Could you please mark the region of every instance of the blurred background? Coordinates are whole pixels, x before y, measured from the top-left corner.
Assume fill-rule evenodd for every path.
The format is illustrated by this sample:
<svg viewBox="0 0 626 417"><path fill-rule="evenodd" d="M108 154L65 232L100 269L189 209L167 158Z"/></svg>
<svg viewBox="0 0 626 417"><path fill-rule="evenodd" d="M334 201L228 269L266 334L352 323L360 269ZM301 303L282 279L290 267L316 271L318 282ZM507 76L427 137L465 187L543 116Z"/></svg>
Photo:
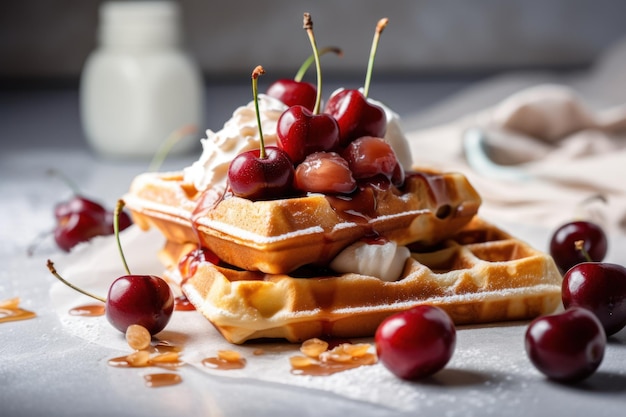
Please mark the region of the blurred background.
<svg viewBox="0 0 626 417"><path fill-rule="evenodd" d="M219 128L236 106L250 99L249 76L251 69L262 63L268 74L259 82L267 84L282 76L293 76L302 62L310 53L310 45L302 26L302 13L307 10L312 14L318 46L335 45L345 50L343 58L325 57L323 63L325 78L329 85L360 86L363 82L374 28L379 18L388 17L390 22L383 34L378 50L371 93L383 101L393 100L392 105L401 114L415 112L477 80L502 72L526 70L577 71L590 65L603 50L626 35L626 2L621 0L408 0L382 1L365 0L313 1L276 0L270 1L236 0L223 1L179 0L183 15L186 48L201 67L207 90L206 127ZM13 108L28 105L28 92L63 91L72 107L85 59L97 45L98 0L22 0L0 2L0 110L6 119ZM314 81L314 71L306 75Z"/></svg>

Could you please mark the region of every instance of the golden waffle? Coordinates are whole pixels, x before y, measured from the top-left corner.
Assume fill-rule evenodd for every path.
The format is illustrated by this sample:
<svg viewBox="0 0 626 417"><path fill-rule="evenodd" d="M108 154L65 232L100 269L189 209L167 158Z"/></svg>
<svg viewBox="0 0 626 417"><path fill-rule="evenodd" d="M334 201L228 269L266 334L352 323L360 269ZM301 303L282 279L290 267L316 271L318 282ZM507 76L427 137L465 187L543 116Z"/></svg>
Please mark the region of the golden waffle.
<svg viewBox="0 0 626 417"><path fill-rule="evenodd" d="M304 265L326 265L344 248L365 236L380 235L401 245L416 242L431 245L448 238L470 221L477 211L481 202L480 197L463 175L454 173L421 172L408 174L404 185L401 189L368 186L350 198L330 197L319 194L268 201L253 201L232 196L223 197L215 190L199 193L189 184L184 183L181 173L146 173L136 177L124 199L133 216L135 223L144 229L154 226L160 230L169 242L177 244L198 243L211 250L226 263L251 271L261 271L273 274L288 273Z"/></svg>
<svg viewBox="0 0 626 417"><path fill-rule="evenodd" d="M418 304L428 304L442 307L458 325L528 319L554 311L560 305L561 277L551 257L478 218L474 218L468 225L441 244L427 250L412 247L412 256L407 262L401 279L395 282L384 282L377 278L355 274L312 278L296 278L286 275L244 271L201 262L194 274L183 282L182 289L192 304L233 344L259 338L278 338L299 342L314 337L331 337L344 338L372 336L383 319L391 314ZM163 255L175 258L185 251L178 244L165 249Z"/></svg>

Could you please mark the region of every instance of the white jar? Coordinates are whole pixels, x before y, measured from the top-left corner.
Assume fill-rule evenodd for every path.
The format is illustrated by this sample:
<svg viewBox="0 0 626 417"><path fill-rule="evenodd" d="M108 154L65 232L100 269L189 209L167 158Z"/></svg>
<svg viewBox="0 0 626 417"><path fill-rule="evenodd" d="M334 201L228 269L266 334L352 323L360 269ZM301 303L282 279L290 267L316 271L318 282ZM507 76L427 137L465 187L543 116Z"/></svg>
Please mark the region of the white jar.
<svg viewBox="0 0 626 417"><path fill-rule="evenodd" d="M107 157L153 157L175 131L193 126L199 131L203 123L204 87L201 72L193 60L181 47L180 11L177 3L166 1L155 1L137 2L107 2L100 5L99 46L88 58L83 69L80 85L80 106L83 128L89 144L100 154ZM176 143L169 153L182 154L198 146L198 137L187 137Z"/></svg>

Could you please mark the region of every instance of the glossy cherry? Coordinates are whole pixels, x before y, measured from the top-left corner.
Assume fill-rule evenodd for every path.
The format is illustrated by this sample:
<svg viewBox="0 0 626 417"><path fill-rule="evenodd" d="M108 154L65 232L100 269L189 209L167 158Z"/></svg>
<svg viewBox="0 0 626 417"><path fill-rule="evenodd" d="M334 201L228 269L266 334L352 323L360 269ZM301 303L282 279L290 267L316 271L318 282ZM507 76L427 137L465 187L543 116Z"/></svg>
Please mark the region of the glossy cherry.
<svg viewBox="0 0 626 417"><path fill-rule="evenodd" d="M280 79L272 83L266 91L266 94L279 100L289 107L297 105L300 105L312 112L316 104L317 94L317 87L311 83L302 81L302 79L307 70L314 61L315 56L311 55L305 60L293 79ZM333 52L341 56L342 52L341 49L334 47L327 47L319 50L319 56L323 55L328 52Z"/></svg>
<svg viewBox="0 0 626 417"><path fill-rule="evenodd" d="M405 175L403 167L399 162L393 149L389 143L384 139L378 137L364 136L353 141L343 150L341 154L348 163L355 179L359 180L372 178L381 175L385 177L395 185L402 185Z"/></svg>
<svg viewBox="0 0 626 417"><path fill-rule="evenodd" d="M564 307L581 307L589 310L595 314L603 325L605 332L608 336L616 333L626 326L626 268L616 264L596 262L582 262L569 269L564 276L562 286L562 299Z"/></svg>
<svg viewBox="0 0 626 417"><path fill-rule="evenodd" d="M356 190L357 183L352 174L347 161L338 154L333 152L317 152L308 155L302 163L298 165L295 171L294 187L302 191L308 192L328 194L349 194Z"/></svg>
<svg viewBox="0 0 626 417"><path fill-rule="evenodd" d="M59 248L68 252L79 243L88 241L94 237L108 234L101 215L90 211L80 211L67 214L60 218L53 232L55 241Z"/></svg>
<svg viewBox="0 0 626 417"><path fill-rule="evenodd" d="M413 380L424 378L434 374L443 368L450 360L454 352L456 344L456 330L452 321L446 312L437 307L422 305L393 315L384 320L378 328L375 334L375 340L377 352L380 361L393 373L402 379Z"/></svg>
<svg viewBox="0 0 626 417"><path fill-rule="evenodd" d="M381 33L388 23L388 18L382 18L377 24L371 48L363 91L342 89L334 93L329 99L324 111L334 117L338 122L340 133L340 145L345 146L351 141L363 136L385 137L387 123L386 115L383 109L367 100L375 56Z"/></svg>
<svg viewBox="0 0 626 417"><path fill-rule="evenodd" d="M252 150L243 153L234 158L229 167L228 176L231 189L234 195L252 200L263 200L283 197L289 194L292 188L294 173L293 164L286 153L277 147L270 146L265 148L265 156L261 156L261 150Z"/></svg>
<svg viewBox="0 0 626 417"><path fill-rule="evenodd" d="M335 149L338 145L339 141L339 128L336 120L331 116L327 114L314 114L310 111L302 106L297 105L291 107L282 113L277 123L277 145L288 154L290 158L296 165L303 161L307 155L315 152L328 151Z"/></svg>
<svg viewBox="0 0 626 417"><path fill-rule="evenodd" d="M557 314L537 318L529 325L525 334L525 349L532 364L541 372L549 378L559 382L570 383L578 382L592 375L600 365L603 359L606 345L606 336L603 328L597 317L588 310L578 307L574 307Z"/></svg>
<svg viewBox="0 0 626 417"><path fill-rule="evenodd" d="M385 112L381 107L367 101L367 99L360 91L351 89L342 89L335 93L330 97L326 106L324 112L334 117L337 121L339 127L340 137L339 141L341 146L345 146L353 140L363 136L385 137L387 122Z"/></svg>
<svg viewBox="0 0 626 417"><path fill-rule="evenodd" d="M99 203L85 197L78 195L73 195L70 199L56 204L54 208L54 214L56 219L58 220L73 213L87 212L95 216L96 215L102 216L103 220L107 212L106 208Z"/></svg>
<svg viewBox="0 0 626 417"><path fill-rule="evenodd" d="M51 169L48 174L60 177L73 192L73 196L68 200L55 204L54 213L57 223L53 231L55 241L62 250L69 251L79 243L88 241L97 236L113 234L113 211L108 210L98 202L81 195L76 184L61 172ZM132 224L132 220L128 214L124 212L120 214L120 230L123 230ZM29 249L29 253L34 249L34 245Z"/></svg>
<svg viewBox="0 0 626 417"><path fill-rule="evenodd" d="M229 184L234 195L253 200L271 199L285 196L291 191L294 174L293 162L289 158L288 154L278 147L265 147L258 106L257 81L259 76L266 73L261 66L257 66L252 72L252 85L257 121L260 145L259 149L251 150L240 154L235 157L229 166L228 173Z"/></svg>
<svg viewBox="0 0 626 417"><path fill-rule="evenodd" d="M334 117L328 114L320 114L322 81L321 67L313 30L313 23L309 13L304 13L304 28L307 32L312 47L314 59L316 64L317 80L318 81L316 99L313 109L309 110L303 106L296 105L289 108L282 114L277 123L277 145L286 152L295 165L300 164L309 153L334 150L339 145L339 127Z"/></svg>
<svg viewBox="0 0 626 417"><path fill-rule="evenodd" d="M163 330L170 320L174 307L174 298L169 286L164 280L156 276L148 275L125 275L116 279L110 286L106 300L105 310L108 321L119 331L124 332L131 324L138 324L144 327L153 335Z"/></svg>
<svg viewBox="0 0 626 417"><path fill-rule="evenodd" d="M289 107L297 105L302 106L310 111L312 111L315 105L317 91L315 86L311 83L303 81L299 81L292 79L279 79L270 85L267 90L266 94L279 100Z"/></svg>
<svg viewBox="0 0 626 417"><path fill-rule="evenodd" d="M575 243L580 240L584 241L584 249L588 254L592 261L599 262L603 260L606 255L608 247L608 243L606 235L600 226L594 223L587 221L575 221L564 224L555 230L550 240L549 250L552 257L563 274L570 268L577 264L587 260L581 251L577 249Z"/></svg>

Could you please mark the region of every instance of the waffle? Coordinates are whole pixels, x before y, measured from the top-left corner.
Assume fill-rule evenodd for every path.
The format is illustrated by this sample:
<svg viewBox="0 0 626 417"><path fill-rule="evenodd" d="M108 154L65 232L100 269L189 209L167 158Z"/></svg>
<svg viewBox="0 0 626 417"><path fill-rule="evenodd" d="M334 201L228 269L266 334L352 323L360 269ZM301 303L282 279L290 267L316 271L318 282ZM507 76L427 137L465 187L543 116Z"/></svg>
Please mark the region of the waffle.
<svg viewBox="0 0 626 417"><path fill-rule="evenodd" d="M189 300L219 331L229 341L237 344L260 338L278 338L297 343L312 337L352 338L372 336L384 317L419 304L429 304L443 308L457 325L528 319L554 311L560 305L561 277L552 258L475 216L461 231L434 247L411 246L412 254L399 281L385 282L377 278L355 274L306 278L297 278L284 274L269 274L201 263L193 274L182 282L182 289ZM162 254L165 258L170 257L170 264L187 249L172 243Z"/></svg>
<svg viewBox="0 0 626 417"><path fill-rule="evenodd" d="M224 262L242 269L273 274L289 273L305 265L326 265L344 248L365 236L381 236L400 245L416 242L430 246L449 237L470 221L477 212L481 202L480 197L464 176L456 173L424 172L409 173L402 188L367 186L350 198L332 197L318 194L268 201L253 201L224 194L212 189L202 193L183 181L182 173L145 173L136 177L124 199L133 216L134 222L143 229L157 227L171 244L199 243L212 251Z"/></svg>

